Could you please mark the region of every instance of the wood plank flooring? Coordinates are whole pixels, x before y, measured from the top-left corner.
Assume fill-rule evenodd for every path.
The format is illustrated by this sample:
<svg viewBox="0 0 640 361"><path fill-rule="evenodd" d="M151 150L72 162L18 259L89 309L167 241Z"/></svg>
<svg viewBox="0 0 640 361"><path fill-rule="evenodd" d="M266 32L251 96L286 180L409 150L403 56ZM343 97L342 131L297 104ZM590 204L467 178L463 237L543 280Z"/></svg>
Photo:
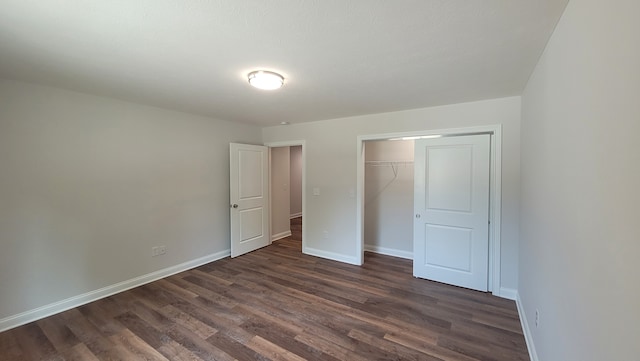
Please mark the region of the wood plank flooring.
<svg viewBox="0 0 640 361"><path fill-rule="evenodd" d="M294 219L293 236L238 258L221 260L26 325L0 334L0 360L346 360L529 360L514 302L483 293L413 278L411 261L367 253L364 267L357 267L301 254L300 222Z"/></svg>

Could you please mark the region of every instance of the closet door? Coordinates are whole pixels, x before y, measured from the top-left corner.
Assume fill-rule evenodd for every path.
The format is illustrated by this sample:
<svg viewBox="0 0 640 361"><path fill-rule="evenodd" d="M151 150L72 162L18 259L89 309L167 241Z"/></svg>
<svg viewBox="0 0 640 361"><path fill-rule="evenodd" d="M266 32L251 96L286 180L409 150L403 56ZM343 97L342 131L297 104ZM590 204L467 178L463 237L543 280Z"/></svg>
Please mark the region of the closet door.
<svg viewBox="0 0 640 361"><path fill-rule="evenodd" d="M482 291L488 291L488 243L490 152L490 135L471 135L415 140L414 177L414 257L413 270L414 276Z"/></svg>

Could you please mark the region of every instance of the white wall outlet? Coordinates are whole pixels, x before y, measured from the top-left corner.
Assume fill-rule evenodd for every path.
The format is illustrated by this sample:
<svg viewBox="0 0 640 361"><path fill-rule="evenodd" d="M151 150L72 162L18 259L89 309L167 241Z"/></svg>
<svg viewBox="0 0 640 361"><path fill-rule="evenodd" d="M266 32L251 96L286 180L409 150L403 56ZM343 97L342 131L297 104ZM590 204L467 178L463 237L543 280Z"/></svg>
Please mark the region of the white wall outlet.
<svg viewBox="0 0 640 361"><path fill-rule="evenodd" d="M319 196L320 194L320 188L315 187L314 189L313 187L313 195L315 196Z"/></svg>
<svg viewBox="0 0 640 361"><path fill-rule="evenodd" d="M540 317L540 313L538 309L536 309L535 312L535 327L537 328L539 325Z"/></svg>
<svg viewBox="0 0 640 361"><path fill-rule="evenodd" d="M160 246L152 247L151 256L154 257L166 254L166 246L162 245L164 246Z"/></svg>
<svg viewBox="0 0 640 361"><path fill-rule="evenodd" d="M323 233L323 237L324 239L328 239L329 237L329 232L326 230L324 230Z"/></svg>

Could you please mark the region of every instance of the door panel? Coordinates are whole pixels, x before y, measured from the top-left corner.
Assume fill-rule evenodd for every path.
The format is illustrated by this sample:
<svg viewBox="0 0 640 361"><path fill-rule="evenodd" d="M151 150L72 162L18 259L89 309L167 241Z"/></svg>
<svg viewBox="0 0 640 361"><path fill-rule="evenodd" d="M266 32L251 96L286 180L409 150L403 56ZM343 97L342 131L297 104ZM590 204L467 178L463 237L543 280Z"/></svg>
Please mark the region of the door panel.
<svg viewBox="0 0 640 361"><path fill-rule="evenodd" d="M252 241L259 237L263 236L263 229L265 228L262 221L263 215L263 208L252 208L254 209L241 210L239 211L240 233L240 242L243 243Z"/></svg>
<svg viewBox="0 0 640 361"><path fill-rule="evenodd" d="M471 194L472 170L470 166L472 159L472 146L465 145L439 148L431 148L427 150L427 164L429 164L427 171L427 179L426 184L427 188L426 197L427 206L429 209L470 212L471 208Z"/></svg>
<svg viewBox="0 0 640 361"><path fill-rule="evenodd" d="M235 257L265 246L269 244L268 227L268 185L268 168L267 147L251 145L230 143L230 191L231 245L231 256Z"/></svg>
<svg viewBox="0 0 640 361"><path fill-rule="evenodd" d="M429 224L426 224L425 236L426 244L425 250L429 250L425 253L426 264L436 267L440 267L467 272L471 272L472 238L472 230L467 228L446 226Z"/></svg>
<svg viewBox="0 0 640 361"><path fill-rule="evenodd" d="M490 135L472 135L415 140L414 209L414 276L487 292L488 284L488 242L490 151Z"/></svg>
<svg viewBox="0 0 640 361"><path fill-rule="evenodd" d="M263 167L264 161L262 151L261 149L238 149L238 160L239 172L238 176L239 194L239 200L249 200L259 198L264 196L263 187L263 182L260 182L260 171Z"/></svg>

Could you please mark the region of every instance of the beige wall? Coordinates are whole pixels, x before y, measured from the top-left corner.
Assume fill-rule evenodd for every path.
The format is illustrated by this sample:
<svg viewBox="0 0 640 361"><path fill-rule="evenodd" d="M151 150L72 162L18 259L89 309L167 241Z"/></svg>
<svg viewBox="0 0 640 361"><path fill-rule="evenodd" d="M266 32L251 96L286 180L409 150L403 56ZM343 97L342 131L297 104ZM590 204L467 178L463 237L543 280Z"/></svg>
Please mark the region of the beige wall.
<svg viewBox="0 0 640 361"><path fill-rule="evenodd" d="M445 129L500 124L503 128L502 199L502 266L501 282L503 287L517 289L518 249L518 224L520 160L520 97L512 97L476 102L363 116L264 128L262 139L266 142L305 140L306 168L306 203L305 225L307 252L348 262L356 261L356 199L356 172L357 136L408 131ZM313 196L313 188L318 188L320 195Z"/></svg>
<svg viewBox="0 0 640 361"><path fill-rule="evenodd" d="M290 149L290 217L302 215L302 146L291 146Z"/></svg>
<svg viewBox="0 0 640 361"><path fill-rule="evenodd" d="M229 142L261 143L261 134L258 128L223 121L51 88L4 80L0 81L0 319L201 257L226 251L230 248L229 229ZM166 245L167 255L151 258L151 246Z"/></svg>
<svg viewBox="0 0 640 361"><path fill-rule="evenodd" d="M639 360L640 351L640 289L638 264L640 237L637 229L640 199L640 55L640 23L637 18L640 13L640 2L635 0L619 1L582 0L570 2L523 93L522 130L522 196L519 295L538 359L548 361ZM539 310L539 326L535 326L535 309Z"/></svg>
<svg viewBox="0 0 640 361"><path fill-rule="evenodd" d="M290 180L290 152L289 147L277 147L271 149L271 161L270 165L271 169L271 195L271 230L272 240L278 239L290 235L290 188L289 184Z"/></svg>

